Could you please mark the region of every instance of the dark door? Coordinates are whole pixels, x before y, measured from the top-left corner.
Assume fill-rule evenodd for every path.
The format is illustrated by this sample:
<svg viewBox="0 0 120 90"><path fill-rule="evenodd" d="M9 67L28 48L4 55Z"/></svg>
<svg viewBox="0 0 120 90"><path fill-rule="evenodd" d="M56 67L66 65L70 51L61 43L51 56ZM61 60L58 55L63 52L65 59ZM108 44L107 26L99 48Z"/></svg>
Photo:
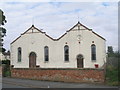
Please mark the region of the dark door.
<svg viewBox="0 0 120 90"><path fill-rule="evenodd" d="M78 56L77 54L77 68L83 68L83 56L79 54Z"/></svg>
<svg viewBox="0 0 120 90"><path fill-rule="evenodd" d="M36 54L33 52L31 52L29 56L29 67L31 68L35 68L36 66Z"/></svg>

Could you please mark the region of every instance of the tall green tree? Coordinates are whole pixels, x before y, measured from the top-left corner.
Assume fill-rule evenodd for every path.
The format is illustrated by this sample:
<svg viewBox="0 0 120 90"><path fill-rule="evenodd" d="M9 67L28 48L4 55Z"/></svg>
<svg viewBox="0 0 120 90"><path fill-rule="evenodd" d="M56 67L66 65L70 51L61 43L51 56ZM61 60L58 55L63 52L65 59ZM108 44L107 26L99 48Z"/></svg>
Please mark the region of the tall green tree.
<svg viewBox="0 0 120 90"><path fill-rule="evenodd" d="M113 47L112 46L108 46L108 53L113 53Z"/></svg>
<svg viewBox="0 0 120 90"><path fill-rule="evenodd" d="M6 36L6 30L3 26L7 21L6 22L6 18L3 11L0 9L0 52L6 51L5 50L3 47L3 37Z"/></svg>
<svg viewBox="0 0 120 90"><path fill-rule="evenodd" d="M114 56L113 46L112 48L112 46L108 46L108 51L107 49L108 57L110 57Z"/></svg>

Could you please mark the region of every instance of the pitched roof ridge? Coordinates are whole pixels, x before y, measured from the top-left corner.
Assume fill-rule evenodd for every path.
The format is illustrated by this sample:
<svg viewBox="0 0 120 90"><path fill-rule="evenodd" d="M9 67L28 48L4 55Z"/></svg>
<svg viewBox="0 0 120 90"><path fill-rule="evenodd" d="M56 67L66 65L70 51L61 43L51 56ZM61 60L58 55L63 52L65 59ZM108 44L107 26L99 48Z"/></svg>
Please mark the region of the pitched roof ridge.
<svg viewBox="0 0 120 90"><path fill-rule="evenodd" d="M37 28L33 25L27 30L23 33L11 43L11 44L15 42L15 41L21 37L21 35L23 35L28 31L33 28L39 31L40 32L46 34L44 35L51 39L55 41L58 41L59 40L67 34L67 32L71 32L69 31L73 30L73 28L77 26L79 24L88 30L93 32L95 34L101 38L105 40L104 38L93 31L91 30L93 29L90 29L82 24L81 24L79 20L78 23L73 26L73 27L68 30L62 35L58 38L56 39L53 38L47 34L46 33L46 32L41 31L42 29L41 30Z"/></svg>
<svg viewBox="0 0 120 90"><path fill-rule="evenodd" d="M42 33L44 32L41 31L42 29L41 30L36 27L33 25L31 27L27 29L23 34L22 32L22 36L24 34L33 28L37 30Z"/></svg>

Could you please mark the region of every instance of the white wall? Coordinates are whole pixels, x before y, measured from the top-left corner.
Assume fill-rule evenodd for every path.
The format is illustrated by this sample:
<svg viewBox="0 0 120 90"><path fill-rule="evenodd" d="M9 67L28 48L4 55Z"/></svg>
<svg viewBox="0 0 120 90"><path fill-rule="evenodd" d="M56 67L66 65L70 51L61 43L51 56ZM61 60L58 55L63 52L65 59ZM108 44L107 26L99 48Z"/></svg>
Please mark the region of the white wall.
<svg viewBox="0 0 120 90"><path fill-rule="evenodd" d="M81 26L81 28L79 28L83 30L78 31L76 26L73 30L72 30L68 32L67 33L66 35L57 41L55 41L49 38L45 35L45 33L38 32L35 28L34 31L35 32L37 33L29 33L31 32L30 30L24 34L17 40L13 43L11 45L11 65L14 65L15 68L29 68L29 55L32 51L36 53L37 54L37 58L36 62L38 66L39 64L41 68L77 68L77 62L76 57L78 54L82 54L84 57L84 68L93 68L95 67L94 64L99 64L100 68L104 63L103 59L104 60L106 60L105 57L105 40L104 40L93 33L92 32L91 30L87 30L87 29ZM91 59L91 49L92 41L94 41L94 43L96 46L96 62L92 62ZM69 47L69 62L65 62L64 59L64 46L66 45L70 46ZM44 59L44 46L48 46L49 48L49 62L45 62ZM22 62L17 62L17 48L20 47L22 48ZM82 37L80 44L77 38L77 37L79 33ZM66 43L67 41L67 44Z"/></svg>

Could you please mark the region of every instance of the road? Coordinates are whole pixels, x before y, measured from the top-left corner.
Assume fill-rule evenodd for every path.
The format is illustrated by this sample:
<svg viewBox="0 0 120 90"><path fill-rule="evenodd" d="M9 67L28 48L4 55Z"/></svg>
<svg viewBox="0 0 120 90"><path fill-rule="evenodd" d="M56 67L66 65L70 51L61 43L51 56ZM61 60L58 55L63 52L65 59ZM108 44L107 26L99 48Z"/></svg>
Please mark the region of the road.
<svg viewBox="0 0 120 90"><path fill-rule="evenodd" d="M2 81L2 88L116 88L112 86L110 86L99 84L93 84L79 83L70 83L58 82L44 81L33 80L23 79L9 78L3 78Z"/></svg>

